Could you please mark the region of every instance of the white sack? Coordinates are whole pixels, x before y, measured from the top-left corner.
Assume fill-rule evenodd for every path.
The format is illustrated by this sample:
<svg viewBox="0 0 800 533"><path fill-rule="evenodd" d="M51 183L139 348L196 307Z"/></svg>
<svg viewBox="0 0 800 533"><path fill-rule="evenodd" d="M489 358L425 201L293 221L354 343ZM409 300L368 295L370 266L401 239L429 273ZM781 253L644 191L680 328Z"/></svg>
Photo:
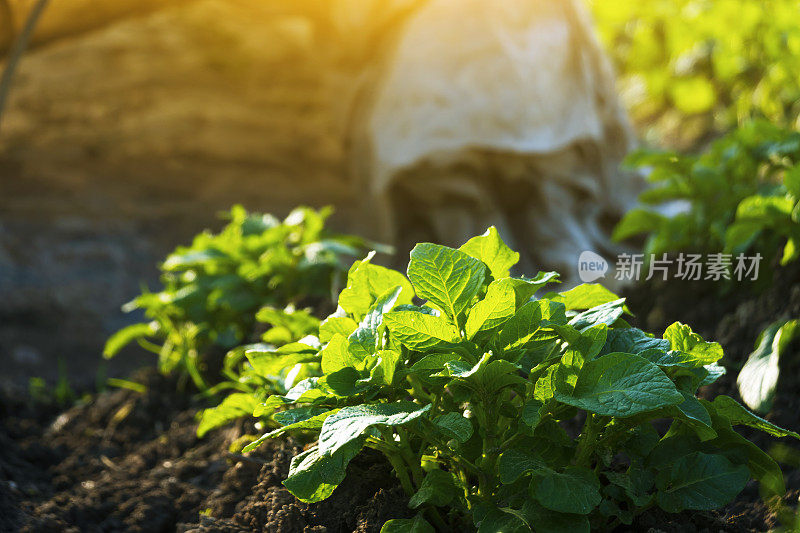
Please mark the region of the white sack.
<svg viewBox="0 0 800 533"><path fill-rule="evenodd" d="M459 240L489 221L507 227L506 236L530 251L532 266L574 270L579 253L586 248L609 255L616 249L608 240L609 224L598 221L625 209L633 202L639 186L637 178L618 172L618 164L634 142L626 117L618 102L612 71L595 37L581 2L565 0L429 0L409 17L377 83L373 106L367 120L367 136L371 145L370 192L384 201L392 215L388 223L395 237L402 238L406 230L400 209L407 209L411 200L437 211L427 226L439 229L438 240ZM529 203L509 209L504 199L494 197L497 180L524 182L538 191ZM417 199L404 199L401 207L394 198L397 188L417 190ZM464 195L472 197L466 213L447 215ZM519 227L523 218L532 227ZM431 205L438 198L440 209Z"/></svg>

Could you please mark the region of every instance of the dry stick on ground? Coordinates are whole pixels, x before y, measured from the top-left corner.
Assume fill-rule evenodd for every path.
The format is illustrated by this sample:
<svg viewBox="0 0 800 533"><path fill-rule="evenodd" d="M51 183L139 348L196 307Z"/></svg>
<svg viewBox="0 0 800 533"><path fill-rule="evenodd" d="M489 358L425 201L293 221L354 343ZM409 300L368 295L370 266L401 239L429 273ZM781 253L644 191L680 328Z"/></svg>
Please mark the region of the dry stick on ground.
<svg viewBox="0 0 800 533"><path fill-rule="evenodd" d="M31 12L22 30L16 40L8 56L6 66L0 78L0 125L1 125L5 106L12 83L15 70L21 57L26 50L33 32L40 17L48 3L48 0L38 0ZM4 2L7 8L8 10L8 3Z"/></svg>

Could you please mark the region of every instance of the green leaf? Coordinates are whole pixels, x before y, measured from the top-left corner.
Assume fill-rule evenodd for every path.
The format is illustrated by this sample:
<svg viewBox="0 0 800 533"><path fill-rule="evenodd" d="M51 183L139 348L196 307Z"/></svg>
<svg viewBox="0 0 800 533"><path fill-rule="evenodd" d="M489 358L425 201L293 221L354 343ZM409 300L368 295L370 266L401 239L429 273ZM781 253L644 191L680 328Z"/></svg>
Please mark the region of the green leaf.
<svg viewBox="0 0 800 533"><path fill-rule="evenodd" d="M347 348L354 358L361 360L373 354L376 349L376 331L366 327L358 327L347 339Z"/></svg>
<svg viewBox="0 0 800 533"><path fill-rule="evenodd" d="M408 269L408 275L419 297L427 299L448 314L453 321L457 321L460 314L470 303L482 287L487 273L485 265L480 261L460 251L444 246L428 243L416 244L412 251Z"/></svg>
<svg viewBox="0 0 800 533"><path fill-rule="evenodd" d="M714 107L717 102L717 93L714 85L708 78L698 75L688 77L674 79L669 87L669 91L675 107L679 110L688 115L704 113L710 111Z"/></svg>
<svg viewBox="0 0 800 533"><path fill-rule="evenodd" d="M507 277L510 269L519 261L520 255L512 250L502 241L496 228L491 225L482 236L473 237L460 247L459 250L481 261L489 267L492 276L496 279Z"/></svg>
<svg viewBox="0 0 800 533"><path fill-rule="evenodd" d="M795 231L798 235L787 239L780 262L781 266L784 266L800 258L800 229L795 228ZM793 221L800 222L800 200L793 211Z"/></svg>
<svg viewBox="0 0 800 533"><path fill-rule="evenodd" d="M392 336L409 349L423 351L439 346L458 343L461 339L457 327L443 317L410 311L394 311L384 315L383 319Z"/></svg>
<svg viewBox="0 0 800 533"><path fill-rule="evenodd" d="M495 281L489 285L486 296L471 308L465 326L466 334L468 339L473 339L478 332L492 329L501 325L515 313L516 309L514 289L508 284Z"/></svg>
<svg viewBox="0 0 800 533"><path fill-rule="evenodd" d="M395 305L403 288L398 286L388 290L378 297L367 313L357 329L348 337L350 352L357 357L363 358L374 354L377 348L377 344L378 328L382 325L384 313L388 313Z"/></svg>
<svg viewBox="0 0 800 533"><path fill-rule="evenodd" d="M703 377L698 386L706 386L714 383L721 377L726 374L727 370L723 367L716 363L713 363L708 365L704 365L703 369L706 373L705 377Z"/></svg>
<svg viewBox="0 0 800 533"><path fill-rule="evenodd" d="M784 429L752 413L731 397L724 395L720 395L715 398L712 404L717 413L721 416L729 420L732 425L745 425L762 431L770 435L777 437L792 437L796 439L800 439L800 434L789 430Z"/></svg>
<svg viewBox="0 0 800 533"><path fill-rule="evenodd" d="M794 205L794 201L791 197L783 196L767 196L755 195L743 199L737 207L736 216L737 221L742 220L752 220L766 226L778 220L787 219L790 217Z"/></svg>
<svg viewBox="0 0 800 533"><path fill-rule="evenodd" d="M668 512L679 512L683 510L712 510L723 506L731 501L744 488L750 477L749 469L743 465L735 465L724 456L696 452L680 458L674 462L669 470L660 472L657 478L657 501L660 507Z"/></svg>
<svg viewBox="0 0 800 533"><path fill-rule="evenodd" d="M205 263L212 263L217 260L229 258L227 253L214 248L210 248L196 251L191 251L181 254L174 253L169 255L162 265L162 269L166 271L172 271L186 269L197 266L201 266Z"/></svg>
<svg viewBox="0 0 800 533"><path fill-rule="evenodd" d="M567 322L564 304L544 299L529 302L519 308L514 316L507 320L498 334L497 343L504 351L513 349L530 350L553 341L553 336L541 336L537 338L536 334L545 320L549 323L562 324Z"/></svg>
<svg viewBox="0 0 800 533"><path fill-rule="evenodd" d="M289 308L283 310L268 306L259 309L256 315L256 320L263 323L270 324L273 329L288 331L290 335L288 340L283 342L286 343L312 333L317 333L320 325L320 321L306 310L301 309L293 310Z"/></svg>
<svg viewBox="0 0 800 533"><path fill-rule="evenodd" d="M322 407L300 407L278 412L273 415L273 419L280 424L284 428L291 425L306 422L321 414L330 413L337 411L330 411L326 408Z"/></svg>
<svg viewBox="0 0 800 533"><path fill-rule="evenodd" d="M701 441L705 441L718 437L712 426L712 421L708 412L701 402L691 393L681 390L680 392L684 397L684 401L677 405L668 407L666 411L670 416L684 421L690 425L695 431Z"/></svg>
<svg viewBox="0 0 800 533"><path fill-rule="evenodd" d="M348 397L357 395L365 391L370 387L369 380L361 380L361 373L352 367L345 367L321 377L318 382L323 389L331 391L335 396L342 397Z"/></svg>
<svg viewBox="0 0 800 533"><path fill-rule="evenodd" d="M699 359L696 355L689 353L676 350L670 350L665 352L660 349L647 349L637 354L649 361L661 367L669 368L674 367L678 367L691 370L701 370L710 365L704 364L704 359Z"/></svg>
<svg viewBox="0 0 800 533"><path fill-rule="evenodd" d="M629 456L641 458L647 457L660 440L660 436L651 423L644 423L637 426L633 429L624 445L625 450Z"/></svg>
<svg viewBox="0 0 800 533"><path fill-rule="evenodd" d="M765 228L763 221L755 220L743 220L732 223L727 229L725 235L725 250L732 253L737 252L743 252L748 249L759 235Z"/></svg>
<svg viewBox="0 0 800 533"><path fill-rule="evenodd" d="M355 263L348 274L348 285L341 293L339 297L339 305L348 313L359 319L365 315L378 297L397 286L402 288L396 304L411 304L414 294L413 288L408 280L399 272L380 266L371 264L370 262L374 254L370 254L366 259Z"/></svg>
<svg viewBox="0 0 800 533"><path fill-rule="evenodd" d="M632 209L626 213L614 229L612 236L612 240L617 241L621 241L638 234L654 232L658 229L664 217L654 211L642 209Z"/></svg>
<svg viewBox="0 0 800 533"><path fill-rule="evenodd" d="M254 411L253 415L257 417L267 414L271 414L276 406L292 403L307 403L330 396L319 387L319 378L315 377L310 377L299 382L295 385L283 396L275 394L270 395L267 400L258 406Z"/></svg>
<svg viewBox="0 0 800 533"><path fill-rule="evenodd" d="M791 340L800 330L800 321L796 320L780 321L770 324L760 336L758 345L741 370L737 380L739 391L746 405L757 412L764 414L770 411L774 400L779 374L779 358Z"/></svg>
<svg viewBox="0 0 800 533"><path fill-rule="evenodd" d="M451 361L445 364L445 369L437 376L444 377L450 377L472 389L482 394L492 394L509 385L521 385L526 382L518 373L518 369L514 364L504 360L496 360L490 361L491 355L485 354L473 367L462 361Z"/></svg>
<svg viewBox="0 0 800 533"><path fill-rule="evenodd" d="M411 519L393 519L386 522L381 528L380 533L435 533L435 529L423 518L421 514L417 514L415 518Z"/></svg>
<svg viewBox="0 0 800 533"><path fill-rule="evenodd" d="M625 311L625 298L621 298L594 307L571 318L568 324L578 330L580 330L600 324L604 324L611 326L620 318Z"/></svg>
<svg viewBox="0 0 800 533"><path fill-rule="evenodd" d="M651 471L640 467L632 466L624 473L609 471L603 472L603 475L613 484L621 487L636 507L643 507L649 504L653 497L649 492L653 487L654 481L654 477Z"/></svg>
<svg viewBox="0 0 800 533"><path fill-rule="evenodd" d="M522 512L525 516L529 524L535 525L535 531L543 533L590 533L590 525L587 516L578 514L555 512L545 508L538 503L533 499L527 499L523 507Z"/></svg>
<svg viewBox="0 0 800 533"><path fill-rule="evenodd" d="M511 509L504 509L492 508L481 518L477 533L526 533L532 531L526 519Z"/></svg>
<svg viewBox="0 0 800 533"><path fill-rule="evenodd" d="M433 469L427 473L418 491L410 498L408 506L414 510L423 505L427 504L435 506L446 506L452 501L457 491L457 487L451 474L447 472L437 469Z"/></svg>
<svg viewBox="0 0 800 533"><path fill-rule="evenodd" d="M444 352L442 353L435 353L424 356L413 364L409 370L411 373L428 376L439 371L443 370L447 362L460 360L459 355L452 353Z"/></svg>
<svg viewBox="0 0 800 533"><path fill-rule="evenodd" d="M783 182L788 192L796 199L800 199L800 164L795 164L793 167L785 171L784 175Z"/></svg>
<svg viewBox="0 0 800 533"><path fill-rule="evenodd" d="M291 343L291 345L286 345L278 349L272 349L264 347L264 345L254 345L244 350L245 356L252 367L255 374L262 377L270 379L280 376L284 372L299 363L303 363L317 361L318 357L315 349L309 346L298 343ZM296 348L297 352L291 351Z"/></svg>
<svg viewBox="0 0 800 533"><path fill-rule="evenodd" d="M456 412L450 412L436 417L433 422L437 429L449 438L454 439L461 443L467 442L473 434L473 429L472 422L461 414Z"/></svg>
<svg viewBox="0 0 800 533"><path fill-rule="evenodd" d="M426 414L431 408L430 404L423 407L409 401L400 401L395 403L351 406L342 408L339 412L327 418L324 423L319 438L319 448L322 453L332 453L359 438L362 433L372 426L402 426L419 418Z"/></svg>
<svg viewBox="0 0 800 533"><path fill-rule="evenodd" d="M625 328L621 329L612 329L608 330L607 341L600 354L605 354L615 352L621 352L639 355L646 350L655 350L661 352L667 352L670 348L670 344L668 340L654 338L638 328Z"/></svg>
<svg viewBox="0 0 800 533"><path fill-rule="evenodd" d="M515 482L522 476L529 473L533 473L539 475L544 475L551 472L544 461L535 450L525 450L513 448L500 454L497 467L500 482L504 484L510 484Z"/></svg>
<svg viewBox="0 0 800 533"><path fill-rule="evenodd" d="M251 393L234 393L227 396L218 406L203 410L197 431L198 437L202 438L207 433L211 430L222 426L233 420L245 417L251 417L258 403Z"/></svg>
<svg viewBox="0 0 800 533"><path fill-rule="evenodd" d="M515 292L515 305L518 308L527 303L534 295L541 288L549 283L558 282L559 273L553 272L540 272L533 278L527 278L523 277L517 278L508 277L495 280L497 283L510 286Z"/></svg>
<svg viewBox="0 0 800 533"><path fill-rule="evenodd" d="M326 374L330 374L347 367L363 370L365 365L364 358L353 354L349 347L350 341L337 332L321 352L321 359L322 371Z"/></svg>
<svg viewBox="0 0 800 533"><path fill-rule="evenodd" d="M563 302L567 310L590 309L605 304L619 300L619 297L600 284L588 283L577 286L569 290L552 296L552 300Z"/></svg>
<svg viewBox="0 0 800 533"><path fill-rule="evenodd" d="M570 326L549 325L548 328L552 328L557 334L567 342L568 346L562 358L562 364L580 368L585 361L593 359L599 354L606 343L608 330L608 326L602 322L592 326L588 327L579 332Z"/></svg>
<svg viewBox="0 0 800 533"><path fill-rule="evenodd" d="M680 403L685 399L676 389L672 382L660 368L639 356L622 353L612 353L585 363L578 376L574 389L566 392L559 386L555 392L555 400L605 416L628 417L643 412Z"/></svg>
<svg viewBox="0 0 800 533"><path fill-rule="evenodd" d="M529 399L523 406L520 416L520 421L531 429L535 429L541 420L542 418L542 407L544 406L543 402L533 399Z"/></svg>
<svg viewBox="0 0 800 533"><path fill-rule="evenodd" d="M664 333L663 338L669 341L673 350L690 354L700 367L701 366L715 362L724 356L721 346L715 342L706 342L697 334L693 332L689 326L676 321L666 329Z"/></svg>
<svg viewBox="0 0 800 533"><path fill-rule="evenodd" d="M545 508L559 512L585 515L590 513L601 501L600 484L596 476L591 470L580 467L570 466L562 473L554 472L541 476L535 476L531 486L537 500Z"/></svg>
<svg viewBox="0 0 800 533"><path fill-rule="evenodd" d="M359 325L349 317L344 317L330 316L320 324L319 331L319 338L321 343L328 343L333 337L337 333L345 337L347 337L352 334Z"/></svg>
<svg viewBox="0 0 800 533"><path fill-rule="evenodd" d="M555 364L548 367L545 373L539 377L535 384L534 397L536 401L543 403L555 396L555 376L561 365L555 365Z"/></svg>
<svg viewBox="0 0 800 533"><path fill-rule="evenodd" d="M273 417L282 427L266 433L254 441L243 448L243 452L248 452L257 448L264 442L269 439L278 437L289 431L310 430L320 430L326 418L339 410L337 409L329 410L325 408L315 407L300 407L302 408L293 409L276 413Z"/></svg>
<svg viewBox="0 0 800 533"><path fill-rule="evenodd" d="M423 306L419 306L411 304L402 304L404 305L399 305L394 308L394 311L411 311L425 314L433 316L441 316L441 312L437 309L431 307Z"/></svg>
<svg viewBox="0 0 800 533"><path fill-rule="evenodd" d="M140 338L154 336L158 331L158 324L155 322L140 323L127 326L113 334L106 342L103 352L103 357L109 359L113 357L129 343Z"/></svg>
<svg viewBox="0 0 800 533"><path fill-rule="evenodd" d="M282 484L296 497L300 500L307 503L315 503L328 498L343 480L346 474L346 468L349 463L360 451L362 443L358 440L353 440L335 451L323 452L316 446L300 454L292 459L288 476Z"/></svg>
<svg viewBox="0 0 800 533"><path fill-rule="evenodd" d="M397 366L401 356L398 352L391 350L381 350L374 355L377 362L370 372L370 384L390 386L393 384Z"/></svg>
<svg viewBox="0 0 800 533"><path fill-rule="evenodd" d="M712 404L704 400L702 401L711 414L714 428L719 436L709 443L733 461L741 462L742 458L746 458L751 477L759 481L761 487L773 495L782 497L786 490L782 471L779 465L768 455L757 446L733 430L729 420L717 414Z"/></svg>

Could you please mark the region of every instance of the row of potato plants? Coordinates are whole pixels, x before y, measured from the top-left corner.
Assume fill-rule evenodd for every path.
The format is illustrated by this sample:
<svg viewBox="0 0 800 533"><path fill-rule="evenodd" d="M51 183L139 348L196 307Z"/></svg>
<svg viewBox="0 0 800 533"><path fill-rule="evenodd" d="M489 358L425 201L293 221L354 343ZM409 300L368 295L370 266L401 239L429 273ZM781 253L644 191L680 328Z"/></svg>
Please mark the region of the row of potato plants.
<svg viewBox="0 0 800 533"><path fill-rule="evenodd" d="M800 256L800 132L782 128L763 121L756 121L744 125L719 139L705 152L698 155L683 155L675 152L643 151L630 156L629 165L647 170L652 187L640 196L642 207L629 211L615 229L614 237L620 241L641 234L646 235L644 250L646 256L682 252L707 253L760 253L768 264L776 260L783 266L797 261ZM774 401L780 370L779 366L791 343L800 333L800 317L784 316L767 326L756 342L756 347L738 376L740 394L748 406L760 413L768 413ZM658 207L674 201L683 202L687 208L670 215L657 212ZM763 269L757 287L763 289L771 283L770 269ZM725 291L735 289L734 282L720 284Z"/></svg>
<svg viewBox="0 0 800 533"><path fill-rule="evenodd" d="M722 376L720 345L704 341L686 325L676 322L659 337L630 326L623 316L629 312L623 300L597 284L536 296L544 286L558 281L556 272L539 273L531 278L509 276L519 257L503 243L494 227L456 249L429 243L418 244L411 253L406 275L372 263L373 254L351 266L335 312L320 323L296 330L288 343L279 346L263 343L232 350L230 358L242 362L237 389L218 406L202 413L200 435L241 416L256 416L268 431L243 448L251 451L268 439L294 434L315 443L293 459L285 485L298 499L313 503L327 498L343 480L348 463L366 446L385 455L417 514L415 518L392 520L383 525L385 532L451 530L468 518L480 532L601 530L632 522L635 516L654 506L669 512L716 509L731 501L752 477L758 480L765 497L784 494L783 474L773 459L732 429L743 424L777 437L800 437L753 414L729 396L719 396L712 401L697 398L697 390Z"/></svg>
<svg viewBox="0 0 800 533"><path fill-rule="evenodd" d="M282 221L269 214L250 213L237 204L226 216L228 223L218 234L206 231L196 236L190 246L177 248L160 265L162 290L155 292L146 291L122 308L127 311L142 310L147 321L128 326L111 336L104 349L105 358L113 357L133 341L158 356L158 366L163 373L176 373L185 381L191 380L197 389L207 394L229 386L240 387L241 354L228 354L221 364L212 357L214 353L224 354L233 348L253 341L260 331L270 326L261 339L272 344L284 344L318 328L318 320L303 308L308 305L320 307L330 306L345 283L348 266L354 258L362 256L371 248L389 249L355 236L333 233L324 226L332 208L317 210L306 207L297 207Z"/></svg>

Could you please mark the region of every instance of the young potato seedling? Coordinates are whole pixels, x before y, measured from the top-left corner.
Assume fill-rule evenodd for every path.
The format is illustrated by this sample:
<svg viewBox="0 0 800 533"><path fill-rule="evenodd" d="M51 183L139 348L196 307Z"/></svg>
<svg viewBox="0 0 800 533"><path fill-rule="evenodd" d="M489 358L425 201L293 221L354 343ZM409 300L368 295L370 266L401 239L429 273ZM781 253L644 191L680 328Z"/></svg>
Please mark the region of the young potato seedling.
<svg viewBox="0 0 800 533"><path fill-rule="evenodd" d="M295 307L335 300L335 295L343 284L347 266L344 257L357 258L376 245L358 237L332 233L325 228L325 221L332 211L329 207L319 211L304 207L295 208L282 222L269 214L247 213L242 206L234 206L229 214L230 222L218 235L207 232L197 235L190 247L179 247L161 264L163 289L158 293L145 292L124 307L128 311L143 309L148 322L131 325L115 333L107 342L104 352L106 358L112 357L133 340L158 355L160 370L165 373L177 371L184 377L192 380L197 389L207 392L210 386L219 380L219 367L208 368L210 351L223 352L252 340L258 321L274 325L264 342L279 344L294 340L299 330L316 329L315 318L300 315ZM224 376L237 381L235 362L242 359L239 353L225 361ZM293 318L298 324L290 325Z"/></svg>

